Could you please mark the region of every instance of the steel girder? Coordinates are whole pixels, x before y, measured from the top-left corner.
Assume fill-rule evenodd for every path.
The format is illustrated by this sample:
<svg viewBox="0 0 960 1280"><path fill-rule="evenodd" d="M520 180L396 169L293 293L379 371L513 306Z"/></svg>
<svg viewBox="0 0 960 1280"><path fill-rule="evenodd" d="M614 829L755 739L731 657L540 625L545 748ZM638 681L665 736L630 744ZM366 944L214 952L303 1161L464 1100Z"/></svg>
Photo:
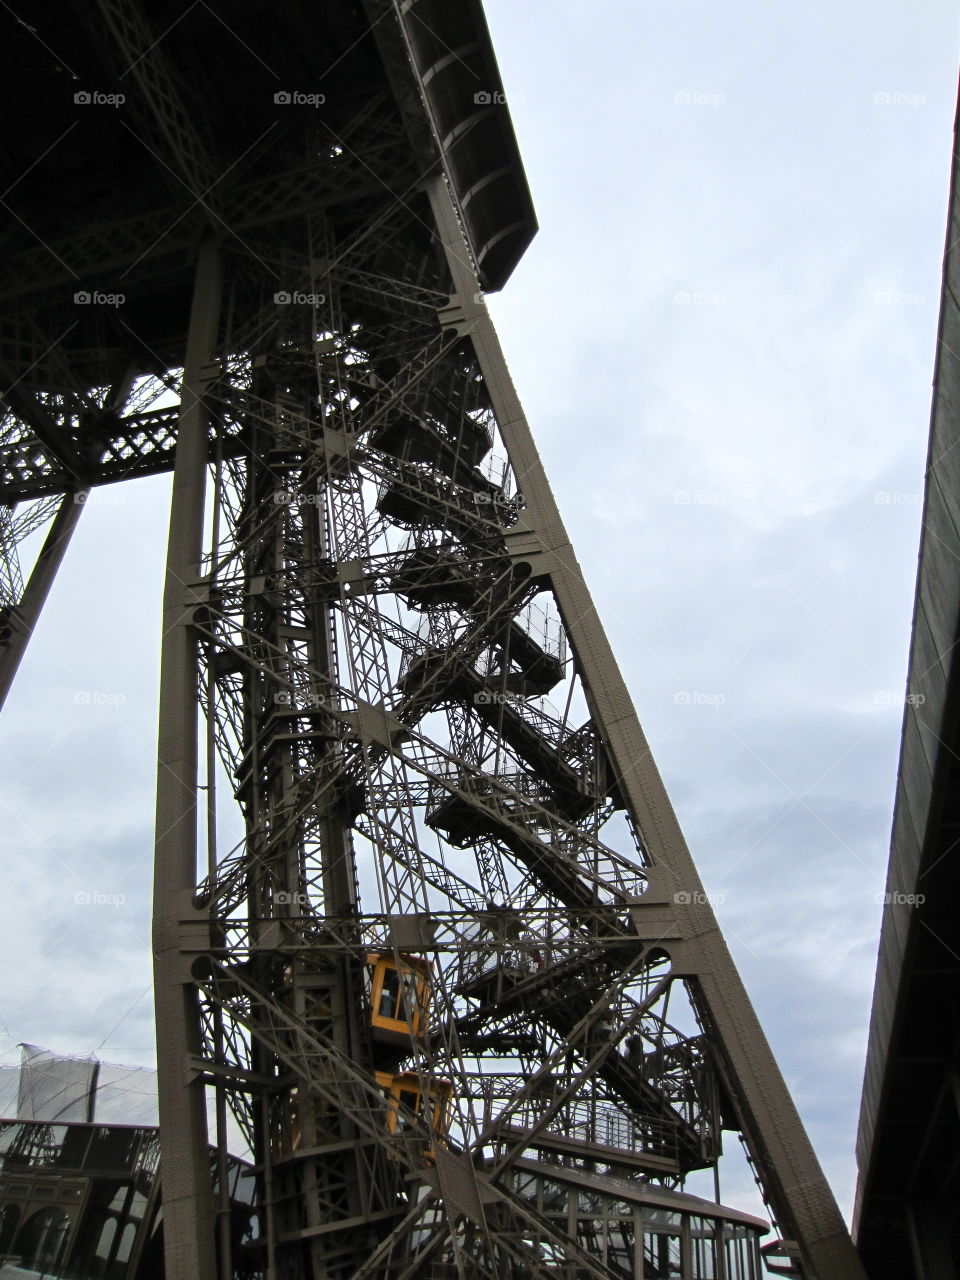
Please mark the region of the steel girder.
<svg viewBox="0 0 960 1280"><path fill-rule="evenodd" d="M722 1128L741 1132L778 1228L799 1247L808 1280L861 1275L844 1227L717 927L574 558L485 308L469 199L452 175L452 137L439 137L438 102L423 108L424 48L410 45L410 5L369 4L385 83L332 139L307 129L313 161L238 181L188 217L142 211L115 227L103 222L11 264L0 347L12 372L0 442L0 493L7 501L3 568L10 609L27 602L15 546L62 494L61 525L82 486L175 467L165 598L154 930L167 1273L178 1280L263 1272L274 1280L615 1274L518 1195L512 1169L524 1153L673 1184L720 1158ZM61 286L117 265L146 274L168 268L201 238L185 347L171 334L150 344L108 315L76 341ZM216 1091L222 1157L228 1108L253 1151L261 1204L261 1239L231 1258L229 1233L215 1234L203 1094ZM212 163L159 60L140 73L157 95L154 143L182 150L180 175L195 196ZM379 1033L371 979L381 965L401 976L400 1035ZM217 845L217 786L225 771L245 829L235 849ZM137 10L103 0L109 29L135 52L147 47ZM33 597L40 601L56 557L49 556Z"/></svg>
<svg viewBox="0 0 960 1280"><path fill-rule="evenodd" d="M270 1180L263 1194L284 1213L269 1244L277 1275L496 1274L508 1264L535 1275L546 1250L577 1274L579 1247L515 1206L509 1170L524 1151L620 1165L671 1183L719 1158L721 1126L741 1129L781 1228L805 1247L810 1275L845 1275L848 1246L806 1143L663 798L648 754L620 701L603 714L616 680L586 596L517 410L473 275L458 280L457 226L440 177L428 190L447 253L417 265L442 307L370 282L390 277L374 259L365 271L315 266L339 260L333 227L316 218L298 279L303 292L324 301L250 330L271 335L266 347L223 355L199 395L211 418L246 423L250 450L217 466L217 540L180 593L183 629L193 640L199 689L215 746L235 785L248 828L242 844L210 866L187 954L209 1029L216 1013L231 1034L199 1052L200 1080L232 1080L230 1099ZM413 1035L390 1067L453 1086L447 1116L405 1115L401 1141L385 1122L362 967L369 954L431 959L431 1034ZM315 1136L292 1151L267 1153L292 1127L291 1103ZM699 1024L684 1034L670 1020L671 1007ZM372 891L379 914L361 910ZM544 685L565 710L544 703Z"/></svg>

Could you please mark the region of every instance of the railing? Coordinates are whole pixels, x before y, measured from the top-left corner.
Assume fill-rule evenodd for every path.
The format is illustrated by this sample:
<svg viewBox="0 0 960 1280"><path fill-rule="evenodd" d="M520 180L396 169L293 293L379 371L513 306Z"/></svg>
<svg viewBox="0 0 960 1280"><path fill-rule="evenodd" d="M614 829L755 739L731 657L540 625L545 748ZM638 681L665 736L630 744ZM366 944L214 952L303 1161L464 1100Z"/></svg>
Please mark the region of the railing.
<svg viewBox="0 0 960 1280"><path fill-rule="evenodd" d="M645 1153L661 1158L676 1159L678 1155L677 1127L668 1120L632 1116L614 1103L603 1099L574 1097L564 1102L537 1136L585 1147L599 1147L611 1151L620 1151L633 1160ZM510 1130L533 1130L541 1124L545 1114L567 1082L562 1079L552 1081L550 1086L541 1085L538 1093L524 1098L524 1083L515 1076L484 1076L471 1077L471 1095L480 1103L484 1128L489 1128L509 1109L507 1121Z"/></svg>
<svg viewBox="0 0 960 1280"><path fill-rule="evenodd" d="M500 776L495 779L462 774L451 763L440 777L433 778L428 789L428 814L439 808L456 789L474 800L480 819L486 814L491 823L505 822L538 843L541 850L537 858L548 857L556 860L594 893L602 904L637 900L646 889L645 871L631 859L620 855L592 836L567 823L559 816L556 803L536 777L522 773ZM490 833L482 831L482 821L478 826L478 835Z"/></svg>

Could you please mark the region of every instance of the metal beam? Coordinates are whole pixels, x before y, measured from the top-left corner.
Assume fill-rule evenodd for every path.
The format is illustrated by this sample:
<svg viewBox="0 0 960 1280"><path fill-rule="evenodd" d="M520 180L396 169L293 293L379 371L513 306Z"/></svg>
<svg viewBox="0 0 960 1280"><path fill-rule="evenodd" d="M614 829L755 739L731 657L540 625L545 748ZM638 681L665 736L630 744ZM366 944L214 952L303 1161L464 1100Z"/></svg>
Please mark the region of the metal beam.
<svg viewBox="0 0 960 1280"><path fill-rule="evenodd" d="M80 484L83 479L83 468L80 458L65 432L50 417L43 406L26 390L19 384L24 374L15 370L4 360L0 360L0 378L6 385L6 389L0 392L0 400L4 401L13 415L30 426L49 458L59 464L67 474L66 483Z"/></svg>
<svg viewBox="0 0 960 1280"><path fill-rule="evenodd" d="M445 180L438 178L429 183L430 200L454 284L448 323L471 338L515 472L522 477L528 523L550 559L553 589L618 775L619 785L637 819L653 864L668 869L681 896L673 905L685 945L680 970L697 979L704 1006L736 1085L745 1136L771 1178L768 1188L779 1223L799 1243L810 1280L863 1280L864 1273L833 1197L719 929L568 538L485 304L479 298L479 286Z"/></svg>
<svg viewBox="0 0 960 1280"><path fill-rule="evenodd" d="M192 905L197 877L197 842L198 692L196 642L191 631L187 586L198 577L202 548L207 440L207 414L203 394L217 340L222 287L219 245L209 240L200 250L186 351L163 604L153 936L161 1158L165 1265L167 1280L214 1280L213 1205L203 1079L193 1064L201 1045L198 999L184 945L187 932L203 928L207 917Z"/></svg>
<svg viewBox="0 0 960 1280"><path fill-rule="evenodd" d="M38 556L20 600L11 610L10 620L11 634L6 643L0 646L0 709L2 709L59 568L62 562L89 490L81 489L76 492L65 494Z"/></svg>

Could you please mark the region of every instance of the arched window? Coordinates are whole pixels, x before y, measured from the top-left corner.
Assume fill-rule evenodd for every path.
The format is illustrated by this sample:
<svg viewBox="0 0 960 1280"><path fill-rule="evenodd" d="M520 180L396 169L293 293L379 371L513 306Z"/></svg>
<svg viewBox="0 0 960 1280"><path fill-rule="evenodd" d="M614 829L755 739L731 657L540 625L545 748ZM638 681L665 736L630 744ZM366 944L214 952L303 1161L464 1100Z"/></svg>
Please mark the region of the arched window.
<svg viewBox="0 0 960 1280"><path fill-rule="evenodd" d="M26 1264L41 1267L52 1267L60 1260L70 1228L70 1220L63 1211L55 1208L46 1208L36 1212L26 1221L20 1234L18 1249Z"/></svg>
<svg viewBox="0 0 960 1280"><path fill-rule="evenodd" d="M129 1260L132 1251L137 1229L135 1224L128 1222L123 1230L117 1252L116 1259L117 1262L125 1265Z"/></svg>
<svg viewBox="0 0 960 1280"><path fill-rule="evenodd" d="M117 1219L112 1216L107 1216L103 1223L95 1253L96 1259L106 1260L109 1256L117 1230Z"/></svg>

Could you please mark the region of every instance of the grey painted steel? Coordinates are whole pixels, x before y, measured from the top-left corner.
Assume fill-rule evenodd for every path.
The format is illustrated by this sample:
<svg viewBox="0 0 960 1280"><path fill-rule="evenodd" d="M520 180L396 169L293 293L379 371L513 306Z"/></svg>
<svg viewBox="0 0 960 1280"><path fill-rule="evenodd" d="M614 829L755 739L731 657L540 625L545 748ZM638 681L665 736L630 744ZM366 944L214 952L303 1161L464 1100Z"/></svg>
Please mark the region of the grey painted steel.
<svg viewBox="0 0 960 1280"><path fill-rule="evenodd" d="M960 551L960 476L956 475L960 452L960 417L956 408L957 344L960 339L960 307L949 283L960 281L960 147L955 144L932 412L910 659L887 883L887 893L907 896L924 891L920 882L921 850L931 824L936 746L932 754L925 752L919 727L922 720L942 735L948 681L955 658L960 595L957 556ZM857 1146L862 1178L866 1175L883 1100L883 1085L908 947L909 927L919 917L909 907L892 900L884 906Z"/></svg>
<svg viewBox="0 0 960 1280"><path fill-rule="evenodd" d="M208 428L203 392L217 338L221 293L220 248L211 240L200 251L185 359L164 593L161 666L153 934L158 1079L165 1260L167 1280L214 1280L213 1209L203 1082L191 1059L200 1049L198 1008L186 947L204 927L205 916L192 905L197 876L197 840L198 698L196 641L190 629L189 587L196 579L201 559Z"/></svg>
<svg viewBox="0 0 960 1280"><path fill-rule="evenodd" d="M472 82L500 92L480 0L330 1L311 10L299 34L313 64L341 37L341 89L312 123L277 130L250 172L230 168L215 194L231 232L257 228L256 249L220 255L207 243L193 277L192 251L209 221L168 178L185 115L165 66L201 58L211 27L200 11L182 14L155 56L135 0L101 0L118 54L157 58L141 70L162 158L121 227L105 205L59 247L56 267L23 252L8 272L28 320L74 279L92 283L105 262L128 267L150 361L76 338L43 364L48 338L24 323L10 349L37 352L33 390L49 423L25 403L2 497L21 500L69 488L60 439L90 428L89 386L116 388L107 410L93 413L89 475L97 483L168 468L176 451L163 626L154 936L167 1273L178 1280L214 1280L214 1226L203 1090L216 1080L256 1150L269 1280L406 1280L413 1275L551 1280L560 1257L564 1275L610 1277L602 1258L524 1203L512 1178L524 1153L628 1168L649 1180L675 1181L719 1158L722 1121L743 1131L780 1231L801 1241L808 1280L853 1280L862 1272L717 928L577 566L477 287L504 281L536 227L505 105L479 102ZM253 68L246 79L197 84L204 139L219 153L266 138L276 87ZM198 867L198 700L245 815L246 841ZM414 1030L409 991L400 1030L374 1026L373 972L391 960L398 982L406 958L429 965L429 1035ZM191 285L193 289L180 413L132 391L139 377L180 368ZM217 461L210 577L200 580L206 463ZM378 910L361 910L354 843L377 880ZM696 1036L672 1027L666 1011L673 987L699 1026ZM277 10L278 36L297 52L296 11ZM47 395L67 370L77 389L56 414ZM278 310L277 283L316 301ZM436 1119L432 1088L447 1087L453 1120ZM156 210L165 182L186 207ZM422 1092L385 1102L415 1072ZM545 696L559 685L568 708L551 716ZM241 92L233 112L219 108L227 87ZM187 174L204 160L187 136ZM528 630L541 592L543 631ZM330 147L334 127L350 145Z"/></svg>
<svg viewBox="0 0 960 1280"><path fill-rule="evenodd" d="M810 1280L861 1280L865 1275L833 1196L721 934L565 530L489 314L478 293L478 284L445 182L438 180L430 186L431 203L456 289L455 304L462 314L456 328L471 337L526 503L530 527L549 562L552 582L565 624L595 702L594 714L655 867L665 871L682 944L672 955L679 970L697 979L703 1010L723 1052L751 1154L763 1166L771 1203L780 1224L799 1243Z"/></svg>
<svg viewBox="0 0 960 1280"><path fill-rule="evenodd" d="M956 925L957 762L960 745L960 313L960 105L955 130L919 556L895 805L857 1138L858 1184L854 1218L855 1239L869 1266L889 1267L879 1275L907 1275L912 1262L917 1277L940 1275L931 1260L952 1229L944 1203L956 1199L939 1164L944 1146L952 1158L960 1103L956 1090L958 1053L955 993L960 978L960 947Z"/></svg>
<svg viewBox="0 0 960 1280"><path fill-rule="evenodd" d="M0 709L4 704L41 613L79 519L89 488L83 488L74 493L65 494L32 570L20 600L14 608L11 619L11 635L6 644L0 647Z"/></svg>

